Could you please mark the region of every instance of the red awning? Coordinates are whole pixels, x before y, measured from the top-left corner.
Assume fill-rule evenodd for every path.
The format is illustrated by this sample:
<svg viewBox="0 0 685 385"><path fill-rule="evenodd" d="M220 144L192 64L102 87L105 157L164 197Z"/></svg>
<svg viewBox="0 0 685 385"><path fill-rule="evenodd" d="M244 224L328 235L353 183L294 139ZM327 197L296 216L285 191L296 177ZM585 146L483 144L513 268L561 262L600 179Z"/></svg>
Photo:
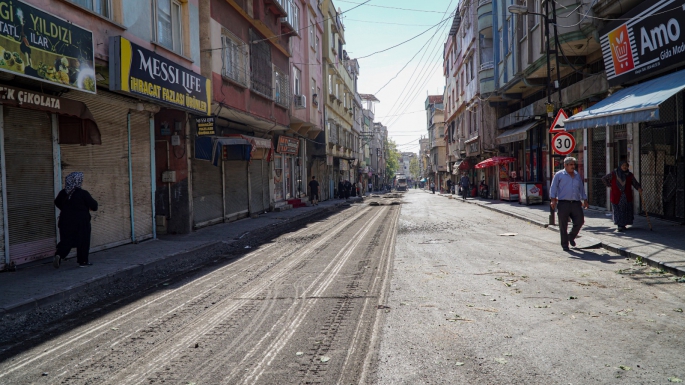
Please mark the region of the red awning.
<svg viewBox="0 0 685 385"><path fill-rule="evenodd" d="M507 163L515 162L518 159L511 157L493 157L488 159L477 164L475 167L477 169L485 168Z"/></svg>

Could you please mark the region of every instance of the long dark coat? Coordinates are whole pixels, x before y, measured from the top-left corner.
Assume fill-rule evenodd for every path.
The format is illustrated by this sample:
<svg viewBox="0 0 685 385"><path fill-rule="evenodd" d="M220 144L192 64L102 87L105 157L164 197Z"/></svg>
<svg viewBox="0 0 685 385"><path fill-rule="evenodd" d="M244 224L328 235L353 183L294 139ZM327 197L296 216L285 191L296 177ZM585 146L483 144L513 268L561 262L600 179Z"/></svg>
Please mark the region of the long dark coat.
<svg viewBox="0 0 685 385"><path fill-rule="evenodd" d="M57 246L57 253L62 258L66 257L71 249L77 247L77 262L80 264L88 263L88 254L90 246L91 230L90 222L91 218L90 211L97 211L98 207L98 203L92 197L88 191L79 188L75 188L70 199L65 190L60 191L54 202L56 206L60 211L58 226L60 234L60 242Z"/></svg>

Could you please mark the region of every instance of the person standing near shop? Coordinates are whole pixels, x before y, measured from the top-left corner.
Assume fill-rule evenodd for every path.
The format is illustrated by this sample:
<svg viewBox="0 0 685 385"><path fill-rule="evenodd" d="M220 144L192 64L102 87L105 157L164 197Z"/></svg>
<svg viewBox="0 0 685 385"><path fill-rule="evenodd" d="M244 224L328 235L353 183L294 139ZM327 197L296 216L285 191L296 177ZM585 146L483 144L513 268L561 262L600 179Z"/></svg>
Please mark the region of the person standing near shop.
<svg viewBox="0 0 685 385"><path fill-rule="evenodd" d="M606 186L610 188L610 199L613 210L613 220L615 225L617 225L619 232L625 231L627 225L632 225L634 220L633 195L632 189L635 188L640 193L642 193L641 184L637 181L635 177L629 170L629 164L626 160L622 160L619 166L611 173L603 177L602 180Z"/></svg>
<svg viewBox="0 0 685 385"><path fill-rule="evenodd" d="M583 209L587 209L589 206L582 178L575 170L577 163L576 158L570 157L564 158L564 170L557 171L553 178L550 189L550 197L551 201L550 205L553 210L558 209L559 228L561 240L561 246L564 251L569 251L569 245L576 246L575 240L584 222L584 214ZM569 218L573 221L573 225L571 232L567 233Z"/></svg>
<svg viewBox="0 0 685 385"><path fill-rule="evenodd" d="M338 184L338 198L340 199L344 199L344 188L345 188L343 179L341 178Z"/></svg>
<svg viewBox="0 0 685 385"><path fill-rule="evenodd" d="M430 188L433 194L435 194L435 185L433 181L431 181L430 184Z"/></svg>
<svg viewBox="0 0 685 385"><path fill-rule="evenodd" d="M448 179L446 182L447 193L450 194L452 193L452 183L451 179Z"/></svg>
<svg viewBox="0 0 685 385"><path fill-rule="evenodd" d="M466 200L470 185L470 180L468 176L467 177L466 172L462 172L462 175L460 179L460 186L463 200Z"/></svg>
<svg viewBox="0 0 685 385"><path fill-rule="evenodd" d="M91 218L90 211L97 211L98 207L98 203L92 197L88 191L82 189L83 176L83 172L75 172L68 174L65 180L65 188L60 191L54 202L55 205L60 211L58 223L60 238L55 255L53 259L53 267L59 268L62 260L68 255L72 248L77 248L77 261L80 267L85 267L92 264L88 260L89 254L91 231Z"/></svg>
<svg viewBox="0 0 685 385"><path fill-rule="evenodd" d="M312 180L309 182L310 194L310 201L314 206L318 205L319 197L319 184L315 176L312 176Z"/></svg>

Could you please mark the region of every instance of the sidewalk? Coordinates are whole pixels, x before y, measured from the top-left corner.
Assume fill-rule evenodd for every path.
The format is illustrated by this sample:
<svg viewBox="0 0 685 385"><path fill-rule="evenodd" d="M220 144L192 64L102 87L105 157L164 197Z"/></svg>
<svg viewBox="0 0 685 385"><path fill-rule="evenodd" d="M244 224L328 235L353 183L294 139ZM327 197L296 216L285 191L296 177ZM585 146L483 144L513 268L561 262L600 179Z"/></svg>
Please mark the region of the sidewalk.
<svg viewBox="0 0 685 385"><path fill-rule="evenodd" d="M595 210L585 210L585 223L579 235L587 234L600 240L603 248L609 251L628 257L635 258L640 257L651 266L663 269L677 275L685 275L685 226L670 222L650 217L653 231L649 231L649 226L645 217L636 215L634 225L624 232L616 232L616 227L613 223L610 212ZM549 226L549 206L548 201L542 204L526 206L513 202L490 200L479 198L468 198L467 202L530 222L557 232L559 231L558 226ZM454 200L462 203L461 199Z"/></svg>
<svg viewBox="0 0 685 385"><path fill-rule="evenodd" d="M227 252L231 244L241 239L249 233L307 218L348 203L340 200L328 200L314 207L305 207L279 212L270 212L253 219L249 218L233 222L206 227L185 235L164 235L155 240L151 240L136 244L129 244L91 254L89 259L93 265L86 268L78 268L74 258L64 261L59 269L52 267L52 259L26 267L19 267L16 272L5 272L0 274L0 316L28 311L69 298L70 295L81 292L88 287L98 286L121 277L135 276L175 259L199 254L218 256ZM361 199L357 198L347 202L353 202Z"/></svg>

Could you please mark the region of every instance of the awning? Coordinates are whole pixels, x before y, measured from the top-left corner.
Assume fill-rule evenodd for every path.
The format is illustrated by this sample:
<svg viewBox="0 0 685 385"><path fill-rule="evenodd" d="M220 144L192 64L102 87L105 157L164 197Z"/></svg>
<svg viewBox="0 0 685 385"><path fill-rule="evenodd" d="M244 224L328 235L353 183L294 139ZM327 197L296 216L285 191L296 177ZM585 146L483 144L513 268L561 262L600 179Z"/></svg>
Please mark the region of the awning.
<svg viewBox="0 0 685 385"><path fill-rule="evenodd" d="M683 70L627 88L618 91L590 108L571 117L564 123L567 131L586 128L659 120L659 105L669 98L685 88L685 70Z"/></svg>
<svg viewBox="0 0 685 385"><path fill-rule="evenodd" d="M252 146L250 159L261 159L266 158L267 162L271 161L273 153L273 143L271 139L259 138L251 136L239 134L232 134L227 136L233 139L237 138L239 139L246 140L248 144ZM266 156L257 156L256 151L259 149L263 149L262 153L266 153Z"/></svg>
<svg viewBox="0 0 685 385"><path fill-rule="evenodd" d="M518 159L511 157L493 157L479 163L475 166L476 169L480 169L495 166L502 164L514 162Z"/></svg>
<svg viewBox="0 0 685 385"><path fill-rule="evenodd" d="M477 136L472 138L471 138L467 140L463 143L468 144L469 144L474 142L478 140L479 136Z"/></svg>
<svg viewBox="0 0 685 385"><path fill-rule="evenodd" d="M222 154L223 146L251 146L253 148L247 139L234 137L214 137L212 141L212 157L211 161L215 166L219 166L219 160L224 159L224 154ZM243 152L248 151L238 147L235 151L225 150L227 153L227 157L232 160L250 160L249 155Z"/></svg>
<svg viewBox="0 0 685 385"><path fill-rule="evenodd" d="M453 168L453 175L459 174L458 173L458 171L461 170L466 170L470 167L470 163L469 162L465 160L461 160L454 163Z"/></svg>
<svg viewBox="0 0 685 385"><path fill-rule="evenodd" d="M535 122L528 123L522 126L510 129L504 132L496 137L496 142L499 146L499 144L505 144L525 140L527 137L527 131L534 127L540 123L540 121L533 121Z"/></svg>

